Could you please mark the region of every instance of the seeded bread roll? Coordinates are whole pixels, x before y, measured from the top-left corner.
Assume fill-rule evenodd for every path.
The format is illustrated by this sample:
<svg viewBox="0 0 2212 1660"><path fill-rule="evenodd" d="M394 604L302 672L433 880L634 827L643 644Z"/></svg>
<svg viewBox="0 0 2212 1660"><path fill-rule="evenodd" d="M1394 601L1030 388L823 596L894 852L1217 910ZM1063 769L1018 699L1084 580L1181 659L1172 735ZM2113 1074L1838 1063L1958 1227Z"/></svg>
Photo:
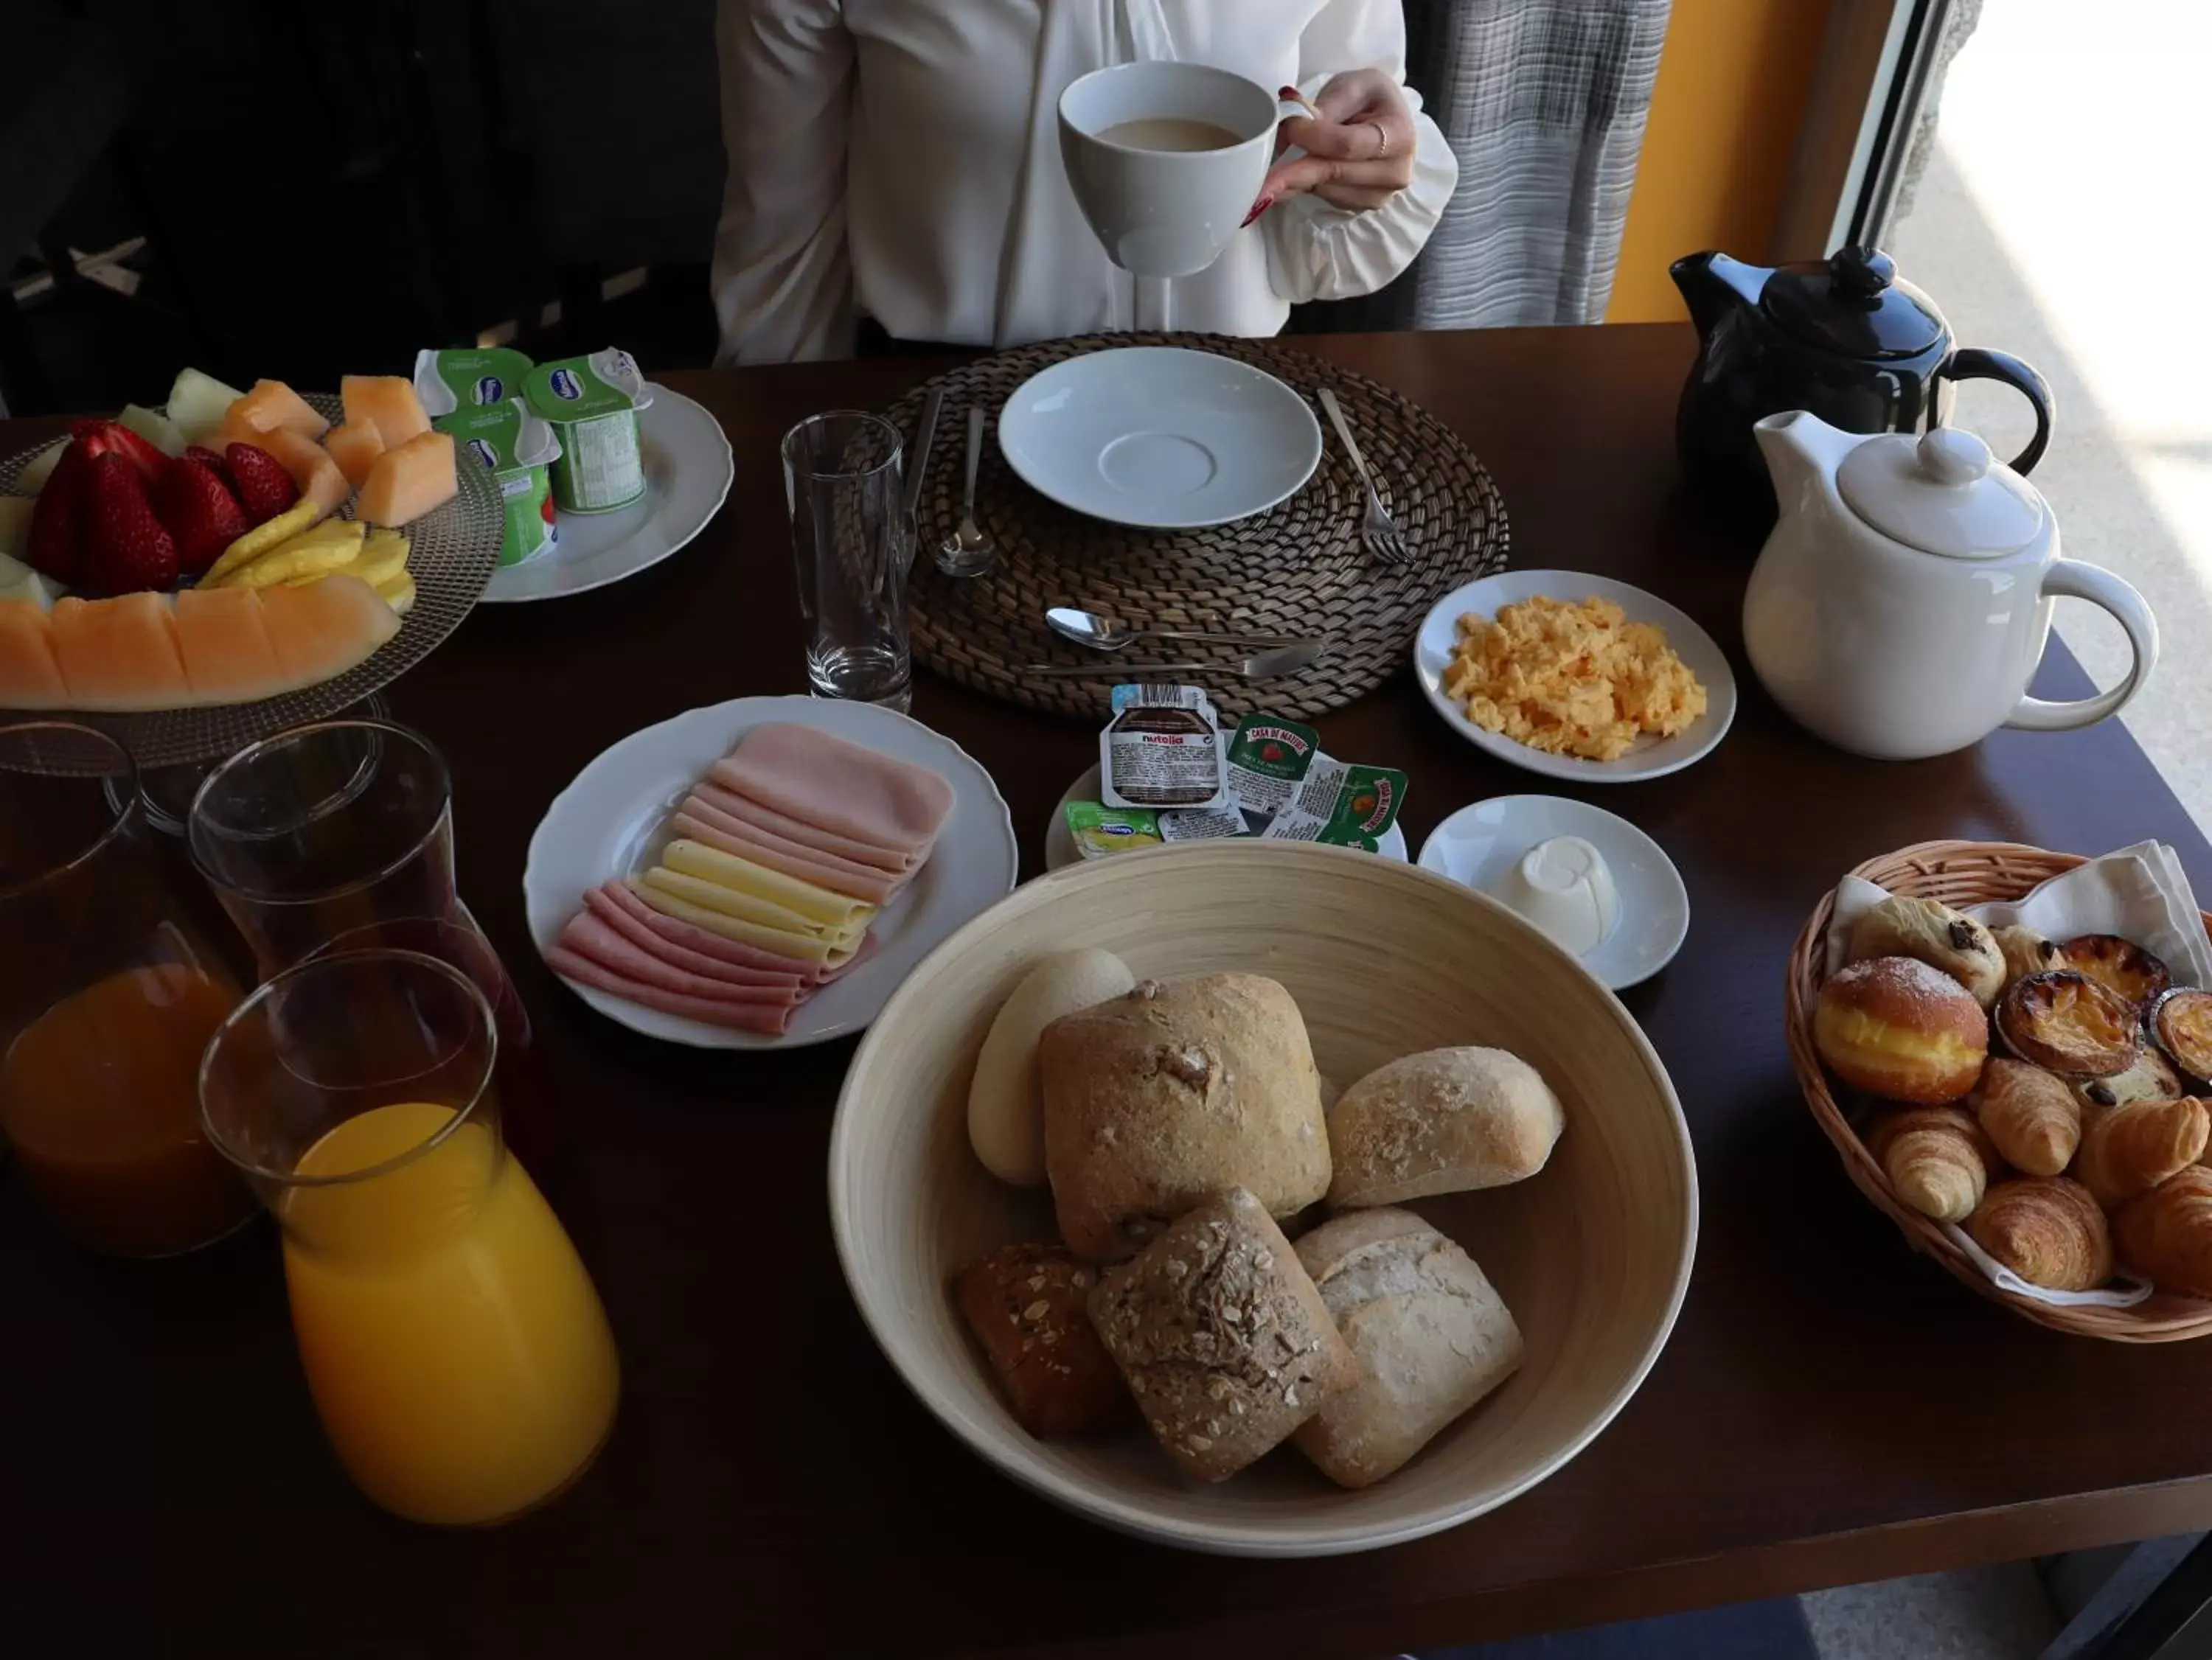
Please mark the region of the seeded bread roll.
<svg viewBox="0 0 2212 1660"><path fill-rule="evenodd" d="M1393 1204L1425 1196L1500 1185L1525 1178L1541 1169L1564 1127L1564 1109L1535 1069L1503 1050L1469 1047L1432 1051L1401 1057L1364 1076L1349 1087L1328 1116L1334 1174L1328 1195L1333 1209Z"/></svg>
<svg viewBox="0 0 2212 1660"><path fill-rule="evenodd" d="M1196 1478L1215 1482L1237 1472L1279 1444L1325 1403L1354 1386L1360 1371L1315 1285L1265 1206L1248 1190L1234 1188L1183 1214L1128 1264L1108 1271L1089 1301L1091 1318L1156 1439L1178 1466Z"/></svg>
<svg viewBox="0 0 2212 1660"><path fill-rule="evenodd" d="M1127 1395L1088 1317L1088 1300L1098 1271L1056 1245L1025 1244L1000 1247L954 1278L955 1302L983 1348L1016 1419L1033 1435L1046 1439L1085 1433L1124 1421L1130 1416Z"/></svg>
<svg viewBox="0 0 2212 1660"><path fill-rule="evenodd" d="M1166 1223L1212 1194L1239 1185L1251 1190L1273 1216L1286 1217L1319 1199L1329 1188L1330 1154L1315 1065L1304 1021L1289 993L1273 979L1226 972L1167 983L1146 981L1121 998L1063 1017L1044 1029L1038 1052L1044 1103L1046 1166L1063 1238L1079 1255L1104 1261L1125 1257L1158 1235Z"/></svg>
<svg viewBox="0 0 2212 1660"><path fill-rule="evenodd" d="M1522 1336L1505 1305L1474 1262L1459 1246L1413 1213L1388 1208L1347 1212L1300 1238L1295 1248L1358 1363L1360 1379L1350 1391L1331 1401L1295 1433L1295 1445L1332 1480L1346 1487L1364 1487L1395 1473L1435 1436L1512 1374L1524 1357Z"/></svg>

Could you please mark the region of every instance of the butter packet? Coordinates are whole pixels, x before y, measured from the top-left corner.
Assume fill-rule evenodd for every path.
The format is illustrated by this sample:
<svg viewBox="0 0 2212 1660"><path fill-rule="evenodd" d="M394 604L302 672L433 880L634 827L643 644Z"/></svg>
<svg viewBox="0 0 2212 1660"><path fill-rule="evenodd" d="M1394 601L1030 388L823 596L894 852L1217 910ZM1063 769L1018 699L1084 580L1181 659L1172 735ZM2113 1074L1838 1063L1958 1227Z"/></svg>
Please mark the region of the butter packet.
<svg viewBox="0 0 2212 1660"><path fill-rule="evenodd" d="M1072 802L1066 804L1065 819L1079 855L1086 861L1139 849L1187 841L1246 836L1249 833L1242 815L1233 811L1176 810L1159 813L1147 809L1111 808L1097 803Z"/></svg>
<svg viewBox="0 0 2212 1660"><path fill-rule="evenodd" d="M1228 774L1228 753L1216 711L1202 688L1193 686L1131 683L1115 686L1111 695L1114 717L1100 736L1101 800L1108 807L1157 810L1218 810L1232 806Z"/></svg>
<svg viewBox="0 0 2212 1660"><path fill-rule="evenodd" d="M1378 851L1380 839L1396 823L1409 783L1403 771L1343 763L1322 754L1316 759L1297 792L1261 833L1261 839L1304 840Z"/></svg>
<svg viewBox="0 0 2212 1660"><path fill-rule="evenodd" d="M1228 750L1230 790L1237 808L1259 819L1270 819L1297 795L1304 779L1320 754L1320 733L1312 727L1272 714L1256 712L1245 717L1237 728Z"/></svg>

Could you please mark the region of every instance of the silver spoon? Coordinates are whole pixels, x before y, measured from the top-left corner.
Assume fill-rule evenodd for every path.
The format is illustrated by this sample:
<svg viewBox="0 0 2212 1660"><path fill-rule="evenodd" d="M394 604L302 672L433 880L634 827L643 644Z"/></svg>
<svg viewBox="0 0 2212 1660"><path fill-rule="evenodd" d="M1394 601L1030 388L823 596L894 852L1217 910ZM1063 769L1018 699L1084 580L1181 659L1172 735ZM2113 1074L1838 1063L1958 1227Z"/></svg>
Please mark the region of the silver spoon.
<svg viewBox="0 0 2212 1660"><path fill-rule="evenodd" d="M1240 633L1158 628L1139 629L1079 608L1054 607L1046 611L1047 625L1057 634L1079 644L1105 651L1120 651L1139 641L1168 640L1231 644L1253 647L1279 647L1302 643L1301 637L1262 633Z"/></svg>
<svg viewBox="0 0 2212 1660"><path fill-rule="evenodd" d="M1325 640L1308 639L1244 657L1237 668L1219 663L1153 662L1091 666L1031 664L1021 672L1036 676L1060 677L1103 676L1126 678L1141 675L1183 674L1223 676L1257 681L1283 676L1298 672L1317 660L1326 648Z"/></svg>
<svg viewBox="0 0 2212 1660"><path fill-rule="evenodd" d="M981 406L971 406L968 412L965 453L965 478L962 518L955 532L940 545L936 561L939 571L954 577L970 578L985 574L995 565L995 547L977 524L975 516L975 488L986 421L985 412Z"/></svg>

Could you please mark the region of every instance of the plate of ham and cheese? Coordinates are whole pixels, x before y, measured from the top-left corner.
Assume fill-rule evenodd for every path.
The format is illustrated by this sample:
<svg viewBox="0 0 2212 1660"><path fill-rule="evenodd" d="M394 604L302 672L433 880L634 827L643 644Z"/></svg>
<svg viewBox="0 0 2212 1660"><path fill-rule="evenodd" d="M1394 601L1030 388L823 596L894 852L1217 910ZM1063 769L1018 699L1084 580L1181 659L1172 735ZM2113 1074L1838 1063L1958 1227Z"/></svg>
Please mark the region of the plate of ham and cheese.
<svg viewBox="0 0 2212 1660"><path fill-rule="evenodd" d="M870 705L791 696L742 699L690 712L626 737L594 759L554 801L532 839L524 879L527 924L545 963L596 1010L646 1035L709 1049L785 1048L823 1041L866 1028L912 968L939 942L1013 889L1019 862L1009 810L988 772L954 742L906 716Z"/></svg>

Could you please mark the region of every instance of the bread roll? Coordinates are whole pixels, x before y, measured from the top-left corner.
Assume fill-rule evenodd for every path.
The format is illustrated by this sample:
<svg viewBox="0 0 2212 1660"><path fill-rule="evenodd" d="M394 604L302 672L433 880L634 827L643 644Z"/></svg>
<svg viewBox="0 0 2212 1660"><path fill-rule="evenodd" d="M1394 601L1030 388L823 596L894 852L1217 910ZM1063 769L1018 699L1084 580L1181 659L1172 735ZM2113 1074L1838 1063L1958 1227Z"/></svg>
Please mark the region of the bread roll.
<svg viewBox="0 0 2212 1660"><path fill-rule="evenodd" d="M1032 1434L1042 1438L1069 1436L1110 1427L1132 1416L1120 1372L1107 1354L1089 1318L1088 1303L1098 1272L1057 1245L1026 1244L1000 1247L956 1276L955 1301L981 1347L1017 1420Z"/></svg>
<svg viewBox="0 0 2212 1660"><path fill-rule="evenodd" d="M2051 1289L2077 1291L2096 1288L2112 1276L2112 1246L2103 1211L2084 1187L2065 1178L2035 1178L2002 1182L1991 1188L1964 1227L1985 1252L2028 1282Z"/></svg>
<svg viewBox="0 0 2212 1660"><path fill-rule="evenodd" d="M1091 1318L1155 1437L1179 1468L1202 1481L1221 1481L1266 1454L1328 1401L1354 1386L1359 1369L1314 1283L1261 1200L1237 1187L1188 1211L1125 1267L1109 1270L1091 1295Z"/></svg>
<svg viewBox="0 0 2212 1660"><path fill-rule="evenodd" d="M1496 1186L1522 1179L1541 1170L1565 1124L1558 1098L1533 1067L1503 1050L1469 1047L1425 1051L1394 1061L1350 1085L1328 1118L1334 1173L1328 1196L1334 1209L1392 1204L1429 1195Z"/></svg>
<svg viewBox="0 0 2212 1660"><path fill-rule="evenodd" d="M2004 960L2004 989L2008 990L2017 980L2063 967L2059 944L2033 929L2015 924L1995 930L1992 935Z"/></svg>
<svg viewBox="0 0 2212 1660"><path fill-rule="evenodd" d="M1978 1079L1987 1055L1989 1022L1979 1004L1954 979L1917 959L1893 955L1850 964L1824 984L1814 1021L1814 1043L1822 1059L1845 1083L1886 1099L1930 1106L1965 1097Z"/></svg>
<svg viewBox="0 0 2212 1660"><path fill-rule="evenodd" d="M1881 901L1859 918L1851 930L1846 956L1850 962L1893 956L1913 958L1940 970L1966 989L1985 1011L1995 1001L2006 983L2006 960L1994 936L1984 924L1935 900L1893 896Z"/></svg>
<svg viewBox="0 0 2212 1660"><path fill-rule="evenodd" d="M1968 1102L1983 1131L2006 1161L2029 1176L2054 1176L2063 1173L2074 1156L2081 1135L2081 1111L2070 1085L2050 1073L2021 1062L1992 1057Z"/></svg>
<svg viewBox="0 0 2212 1660"><path fill-rule="evenodd" d="M1973 1119L1957 1107L1893 1108L1875 1119L1868 1134L1868 1144L1900 1201L1920 1214L1945 1223L1964 1221L1983 1198L1991 1157L1988 1144Z"/></svg>
<svg viewBox="0 0 2212 1660"><path fill-rule="evenodd" d="M2194 1164L2120 1209L2112 1221L2120 1263L2163 1291L2212 1300L2212 1170Z"/></svg>
<svg viewBox="0 0 2212 1660"><path fill-rule="evenodd" d="M2085 1114L2096 1109L2119 1106L2133 1100L2172 1099L2185 1094L2182 1078L2170 1061L2154 1045L2144 1045L2133 1064L2123 1071L2106 1077L2069 1080L2070 1087Z"/></svg>
<svg viewBox="0 0 2212 1660"><path fill-rule="evenodd" d="M1135 979L1121 959L1103 950L1081 948L1046 957L1023 978L1000 1009L978 1057L969 1091L968 1123L971 1145L984 1166L1000 1180L1019 1186L1038 1187L1045 1183L1042 1095L1036 1059L1039 1035L1052 1021L1127 993Z"/></svg>
<svg viewBox="0 0 2212 1660"><path fill-rule="evenodd" d="M1328 1191L1331 1160L1316 1075L1304 1021L1289 993L1274 981L1248 974L1218 974L1168 983L1145 982L1121 998L1057 1020L1044 1030L1038 1051L1045 1106L1046 1161L1061 1233L1077 1254L1106 1261L1128 1256L1188 1208L1229 1187L1248 1187L1275 1216L1291 1215Z"/></svg>
<svg viewBox="0 0 2212 1660"><path fill-rule="evenodd" d="M1358 1364L1358 1381L1350 1391L1332 1400L1296 1432L1294 1444L1331 1480L1346 1487L1364 1487L1395 1472L1437 1434L1511 1375L1524 1357L1522 1335L1504 1304L1476 1263L1452 1241L1412 1213L1388 1208L1350 1212L1300 1238L1295 1249Z"/></svg>
<svg viewBox="0 0 2212 1660"><path fill-rule="evenodd" d="M2102 1205L2113 1208L2154 1187L2193 1163L2205 1151L2212 1119L2203 1103L2189 1097L2172 1100L2135 1101L2089 1113L2085 1122L2073 1174Z"/></svg>

